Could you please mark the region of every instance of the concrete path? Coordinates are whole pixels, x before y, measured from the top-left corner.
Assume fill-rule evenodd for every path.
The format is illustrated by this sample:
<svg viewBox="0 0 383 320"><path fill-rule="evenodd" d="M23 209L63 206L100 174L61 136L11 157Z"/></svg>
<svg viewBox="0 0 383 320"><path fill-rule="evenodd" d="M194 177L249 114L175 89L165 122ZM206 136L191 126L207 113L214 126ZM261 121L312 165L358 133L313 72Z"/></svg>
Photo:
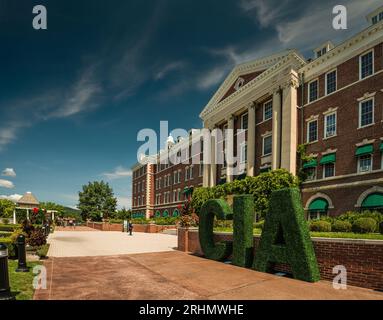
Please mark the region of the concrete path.
<svg viewBox="0 0 383 320"><path fill-rule="evenodd" d="M49 236L48 240L50 247L48 254L49 257L66 257L99 256L120 255L125 254L142 253L172 251L177 245L177 238L175 235L159 234L135 233L131 237L126 233L119 232L84 231L56 231Z"/></svg>
<svg viewBox="0 0 383 320"><path fill-rule="evenodd" d="M36 290L34 299L39 300L55 299L60 300L96 300L100 299L117 300L142 299L149 300L163 299L167 300L212 299L258 300L267 299L300 299L304 300L313 299L378 299L383 300L383 294L362 288L350 287L346 290L335 290L330 282L322 281L313 284L263 273L201 258L176 251L168 252L128 255L97 257L50 258L46 263L48 280L47 290ZM109 234L107 231L100 234Z"/></svg>

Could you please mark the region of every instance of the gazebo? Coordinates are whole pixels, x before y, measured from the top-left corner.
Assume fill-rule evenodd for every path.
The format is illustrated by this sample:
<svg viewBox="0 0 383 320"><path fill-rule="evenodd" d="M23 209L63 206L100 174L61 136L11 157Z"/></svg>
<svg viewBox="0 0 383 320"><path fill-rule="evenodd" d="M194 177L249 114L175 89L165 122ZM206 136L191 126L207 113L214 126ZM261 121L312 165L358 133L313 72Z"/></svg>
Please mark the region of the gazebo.
<svg viewBox="0 0 383 320"><path fill-rule="evenodd" d="M16 218L16 209L19 209L26 210L26 216L29 221L29 211L39 207L39 202L35 196L30 192L26 192L16 203L16 207L13 213L13 223L15 224L17 223Z"/></svg>

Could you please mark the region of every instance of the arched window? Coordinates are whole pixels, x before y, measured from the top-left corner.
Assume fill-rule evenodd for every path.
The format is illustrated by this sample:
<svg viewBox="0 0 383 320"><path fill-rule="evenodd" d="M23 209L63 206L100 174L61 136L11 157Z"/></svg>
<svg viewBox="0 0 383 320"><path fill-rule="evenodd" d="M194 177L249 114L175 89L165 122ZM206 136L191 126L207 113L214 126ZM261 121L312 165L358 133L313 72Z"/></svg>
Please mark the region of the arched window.
<svg viewBox="0 0 383 320"><path fill-rule="evenodd" d="M155 216L157 218L161 217L161 215L160 211L156 211Z"/></svg>
<svg viewBox="0 0 383 320"><path fill-rule="evenodd" d="M383 194L381 193L373 193L369 195L363 200L361 207L362 210L371 210L383 212Z"/></svg>
<svg viewBox="0 0 383 320"><path fill-rule="evenodd" d="M164 217L168 217L169 215L168 211L166 210L164 211L162 216Z"/></svg>
<svg viewBox="0 0 383 320"><path fill-rule="evenodd" d="M317 198L311 202L308 209L309 211L309 219L318 219L323 216L327 216L328 215L328 211L329 205L327 200L323 198Z"/></svg>
<svg viewBox="0 0 383 320"><path fill-rule="evenodd" d="M176 209L173 211L173 215L171 216L175 217L178 217L179 216L179 212L178 209Z"/></svg>

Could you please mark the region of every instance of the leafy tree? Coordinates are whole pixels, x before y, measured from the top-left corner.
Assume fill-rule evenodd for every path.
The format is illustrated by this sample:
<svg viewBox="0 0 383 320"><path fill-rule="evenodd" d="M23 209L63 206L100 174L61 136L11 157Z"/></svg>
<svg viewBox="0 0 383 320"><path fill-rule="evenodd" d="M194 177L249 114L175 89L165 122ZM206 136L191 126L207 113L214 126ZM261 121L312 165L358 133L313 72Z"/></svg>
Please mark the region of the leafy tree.
<svg viewBox="0 0 383 320"><path fill-rule="evenodd" d="M120 210L116 211L113 216L113 218L123 220L127 220L131 218L131 210L127 210L125 207Z"/></svg>
<svg viewBox="0 0 383 320"><path fill-rule="evenodd" d="M102 218L107 218L115 212L117 203L117 199L115 197L112 189L108 183L95 181L96 182L89 182L88 185L84 185L79 193L79 206L78 206L81 211L82 218L85 220L90 219L93 221L101 221Z"/></svg>
<svg viewBox="0 0 383 320"><path fill-rule="evenodd" d="M11 201L6 199L0 199L0 217L5 218L12 218L13 216L13 212L15 208L15 204Z"/></svg>

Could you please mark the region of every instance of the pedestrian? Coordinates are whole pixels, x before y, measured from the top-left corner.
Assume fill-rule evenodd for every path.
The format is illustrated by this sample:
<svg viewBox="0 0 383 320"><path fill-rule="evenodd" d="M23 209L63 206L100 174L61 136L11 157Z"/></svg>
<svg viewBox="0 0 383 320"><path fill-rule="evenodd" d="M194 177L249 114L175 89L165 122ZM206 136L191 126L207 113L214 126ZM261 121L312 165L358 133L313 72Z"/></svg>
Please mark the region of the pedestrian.
<svg viewBox="0 0 383 320"><path fill-rule="evenodd" d="M132 222L130 219L128 225L129 235L132 236L133 226Z"/></svg>

